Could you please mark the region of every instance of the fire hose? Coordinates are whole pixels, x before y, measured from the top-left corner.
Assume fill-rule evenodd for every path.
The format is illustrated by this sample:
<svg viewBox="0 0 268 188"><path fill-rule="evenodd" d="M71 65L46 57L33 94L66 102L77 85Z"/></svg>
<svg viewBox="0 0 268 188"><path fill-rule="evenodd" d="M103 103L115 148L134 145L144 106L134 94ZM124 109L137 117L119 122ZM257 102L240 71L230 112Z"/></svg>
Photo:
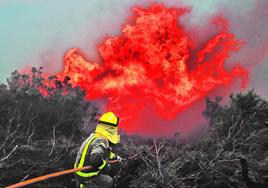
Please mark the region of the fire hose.
<svg viewBox="0 0 268 188"><path fill-rule="evenodd" d="M79 168L69 169L61 171L60 171L53 173L41 176L27 180L11 185L10 185L5 188L17 188L22 187L35 183L49 179L57 177L68 174L83 170L89 170L93 168L92 166L86 166ZM134 155L130 157L121 159L122 160L126 160L135 159L137 156L137 154ZM120 162L120 160L109 160L110 165L111 164L114 164Z"/></svg>

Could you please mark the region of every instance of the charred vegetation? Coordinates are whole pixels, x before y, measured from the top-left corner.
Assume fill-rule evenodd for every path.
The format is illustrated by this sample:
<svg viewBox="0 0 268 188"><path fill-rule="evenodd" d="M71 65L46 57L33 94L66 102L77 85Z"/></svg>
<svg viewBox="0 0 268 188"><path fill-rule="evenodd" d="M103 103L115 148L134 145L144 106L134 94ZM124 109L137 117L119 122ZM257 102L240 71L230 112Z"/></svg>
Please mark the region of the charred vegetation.
<svg viewBox="0 0 268 188"><path fill-rule="evenodd" d="M267 126L268 112L268 102L256 94L254 89L246 93L232 94L228 104L222 106L220 96L214 100L206 99L207 106L204 115L207 119L209 126L207 133L203 138L194 143L184 143L177 132L172 138L144 138L137 136L122 135L122 143L117 152L122 156L130 156L134 154L138 154L137 160L132 160L123 163L119 173L115 172L116 176L117 187L124 187L139 188L143 187L198 188L221 187L231 188L256 187L267 187L268 177L268 130ZM15 71L11 75L6 84L0 84L0 188L23 180L61 170L72 168L78 148L84 139L88 136L86 132L94 129L95 123L95 117L98 113L98 109L94 103L84 99L85 93L77 87L73 88L69 83L69 77L62 82L55 77L49 77L50 81L55 83L56 87L49 87L44 84L44 78L42 74L42 69L33 68L30 74L21 74ZM74 175L70 174L29 186L30 187L76 187L76 182Z"/></svg>

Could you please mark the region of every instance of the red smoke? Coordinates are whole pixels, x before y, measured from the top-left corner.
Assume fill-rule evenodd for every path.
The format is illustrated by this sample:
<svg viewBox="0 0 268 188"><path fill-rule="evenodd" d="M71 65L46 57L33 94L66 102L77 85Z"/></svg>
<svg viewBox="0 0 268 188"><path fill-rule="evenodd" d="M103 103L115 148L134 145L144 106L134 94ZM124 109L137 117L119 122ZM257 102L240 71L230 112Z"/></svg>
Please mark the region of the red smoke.
<svg viewBox="0 0 268 188"><path fill-rule="evenodd" d="M181 17L191 10L184 8L168 8L163 5L155 4L145 9L139 8L133 8L133 16L123 25L122 32L120 36L106 38L100 47L98 48L102 62L100 63L87 61L81 52L75 48L68 50L64 58L64 70L57 75L62 78L68 75L71 79L72 86L79 86L86 91L86 99L104 99L107 103L106 108L118 114L121 118L121 124L127 132L133 132L154 127L151 125L145 125L144 121L136 119L144 112L144 108L149 106L153 113L162 119L170 120L175 118L182 111L192 106L196 101L201 100L211 91L219 87L224 87L232 84L236 78L242 77L242 87L246 87L248 73L243 67L236 65L227 71L224 65L231 52L235 52L240 49L242 42L236 39L235 36L227 31L228 27L227 21L221 17L217 17L212 21L223 26L220 32L208 40L201 50L196 54L195 45L180 22ZM190 57L195 57L194 61L189 61ZM137 122L130 127L129 122ZM147 123L150 122L150 117L147 117Z"/></svg>

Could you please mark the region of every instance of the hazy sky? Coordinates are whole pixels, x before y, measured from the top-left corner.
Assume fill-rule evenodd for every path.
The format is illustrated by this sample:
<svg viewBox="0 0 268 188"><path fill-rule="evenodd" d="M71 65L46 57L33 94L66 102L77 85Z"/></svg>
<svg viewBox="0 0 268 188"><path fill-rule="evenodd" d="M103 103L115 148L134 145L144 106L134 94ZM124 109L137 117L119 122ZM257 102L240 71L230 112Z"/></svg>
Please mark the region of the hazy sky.
<svg viewBox="0 0 268 188"><path fill-rule="evenodd" d="M251 0L212 0L165 0L160 1L140 0L75 0L0 0L0 82L4 82L11 72L28 65L44 66L47 71L51 71L60 70L62 63L62 58L66 50L73 47L77 47L81 48L83 52L93 60L98 58L96 51L96 45L101 43L102 39L107 35L114 36L120 33L121 25L127 16L131 14L130 10L134 5L145 6L153 2L164 2L168 5L187 5L192 7L192 12L189 16L189 23L197 23L205 20L216 12L222 12L225 16L233 21L230 29L239 37L249 38L252 36L251 44L258 46L267 37L268 29L267 24L260 23L256 25L250 25L245 22L241 23L245 14L252 9L257 1ZM267 75L268 71L267 58L266 60L257 66L252 67L252 73L249 86L250 88L254 87L263 96L268 98ZM255 30L247 29L251 27L255 28ZM242 54L240 59L243 61ZM255 49L255 46L250 47Z"/></svg>

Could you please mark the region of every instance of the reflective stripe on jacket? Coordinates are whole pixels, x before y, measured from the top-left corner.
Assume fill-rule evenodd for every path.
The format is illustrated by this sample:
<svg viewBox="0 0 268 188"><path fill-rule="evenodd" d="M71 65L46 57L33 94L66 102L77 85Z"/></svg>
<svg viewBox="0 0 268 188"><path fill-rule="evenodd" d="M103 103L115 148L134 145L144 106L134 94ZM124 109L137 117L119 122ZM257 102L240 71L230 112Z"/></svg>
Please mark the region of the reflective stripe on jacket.
<svg viewBox="0 0 268 188"><path fill-rule="evenodd" d="M90 155L95 154L99 154L102 156L103 162L97 169L98 170L94 169L95 171L90 170L86 172L82 171L79 171L75 173L81 177L91 177L99 174L100 171L105 167L107 163L105 160L110 159L115 159L116 155L110 151L109 142L106 138L101 137L94 133L92 133L83 143L79 150L77 154L76 161L74 167L77 168L83 167L88 165L88 161L90 157Z"/></svg>

